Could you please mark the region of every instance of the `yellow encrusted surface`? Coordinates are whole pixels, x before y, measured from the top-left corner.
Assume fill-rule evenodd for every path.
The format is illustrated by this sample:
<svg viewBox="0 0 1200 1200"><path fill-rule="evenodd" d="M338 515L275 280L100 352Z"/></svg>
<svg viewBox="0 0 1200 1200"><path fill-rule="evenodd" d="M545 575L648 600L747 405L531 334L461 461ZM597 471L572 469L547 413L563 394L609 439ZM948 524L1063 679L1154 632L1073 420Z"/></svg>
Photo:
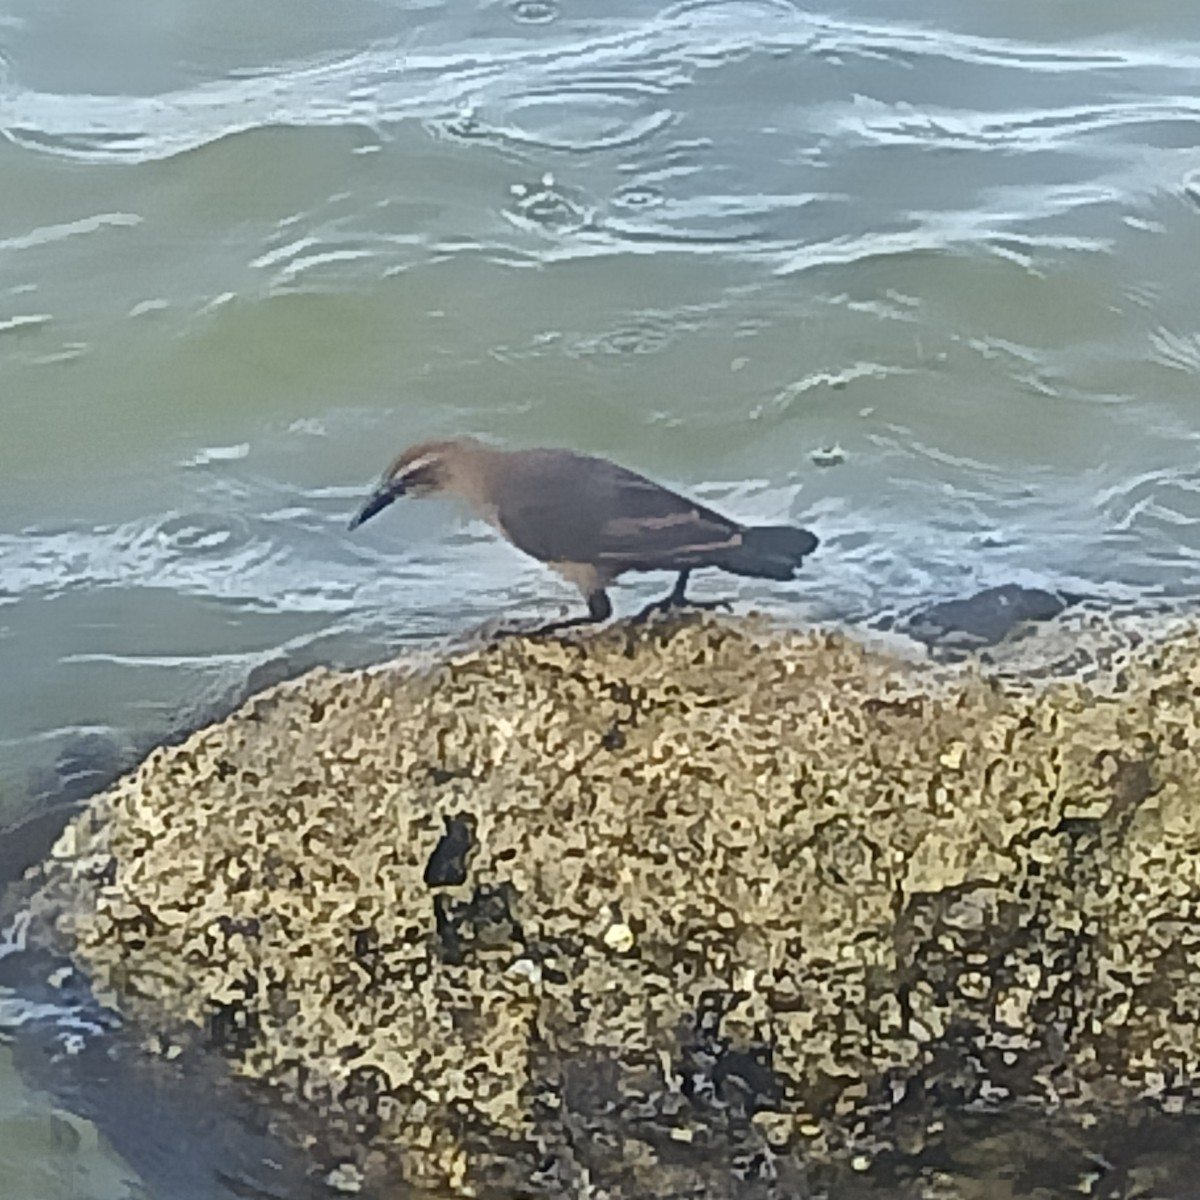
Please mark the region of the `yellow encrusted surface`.
<svg viewBox="0 0 1200 1200"><path fill-rule="evenodd" d="M255 698L226 720L156 752L73 823L57 846L44 893L75 953L119 1009L166 1037L189 1025L208 1029L245 1071L356 1130L368 1145L398 1147L410 1178L462 1190L520 1146L552 1156L575 1119L637 1111L619 1154L631 1178L668 1167L657 1135L685 1146L695 1136L696 1074L707 1062L718 1107L741 1104L774 1153L837 1157L879 1144L880 1110L907 1111L903 1136L918 1145L937 1120L931 1080L966 1098L1091 1102L1108 1095L1182 1095L1200 1080L1200 703L1200 632L1190 628L1124 658L1114 687L1052 682L1026 687L905 661L836 634L784 632L757 622L707 618L562 642L511 639L424 670L318 671ZM426 869L450 823L471 842L462 883L426 883Z"/></svg>

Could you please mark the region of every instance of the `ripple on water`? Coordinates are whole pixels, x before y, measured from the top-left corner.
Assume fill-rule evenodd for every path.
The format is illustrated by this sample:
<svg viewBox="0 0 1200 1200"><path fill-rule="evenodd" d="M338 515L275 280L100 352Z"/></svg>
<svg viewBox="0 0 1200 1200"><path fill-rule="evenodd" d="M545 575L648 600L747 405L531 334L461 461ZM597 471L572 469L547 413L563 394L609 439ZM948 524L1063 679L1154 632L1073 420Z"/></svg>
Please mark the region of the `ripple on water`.
<svg viewBox="0 0 1200 1200"><path fill-rule="evenodd" d="M583 335L570 339L564 351L572 357L588 359L596 361L625 359L631 356L654 354L664 349L681 334L700 329L701 321L697 316L676 312L643 311L633 314L627 324L592 335Z"/></svg>
<svg viewBox="0 0 1200 1200"><path fill-rule="evenodd" d="M1171 563L1200 561L1200 474L1192 470L1165 467L1142 472L1101 491L1097 496L1098 507L1107 515L1113 535L1134 535L1143 557Z"/></svg>
<svg viewBox="0 0 1200 1200"><path fill-rule="evenodd" d="M1195 127L1200 115L1200 105L1173 97L1036 108L1009 112L939 109L933 112L915 110L906 103L893 104L856 97L851 104L839 106L840 115L832 122L842 133L891 146L929 144L960 149L1041 151L1078 148L1084 139L1122 134L1150 146L1170 148L1189 147L1195 144Z"/></svg>
<svg viewBox="0 0 1200 1200"><path fill-rule="evenodd" d="M1182 371L1193 376L1200 375L1200 334L1178 334L1164 328L1150 331L1150 340L1152 348L1151 360L1176 370Z"/></svg>
<svg viewBox="0 0 1200 1200"><path fill-rule="evenodd" d="M503 209L504 216L518 228L560 234L578 231L594 224L595 208L579 190L568 188L558 183L552 174L546 173L536 184L514 183L510 188L510 199Z"/></svg>
<svg viewBox="0 0 1200 1200"><path fill-rule="evenodd" d="M883 381L898 376L916 373L910 368L871 361L857 361L832 372L823 370L813 371L786 385L769 398L761 401L752 407L748 414L749 420L770 422L774 420L789 419L805 412L811 398L810 394L845 390L852 384L862 380ZM835 465L842 460L831 451L822 450L813 460L818 465Z"/></svg>
<svg viewBox="0 0 1200 1200"><path fill-rule="evenodd" d="M250 449L249 443L239 443L231 445L203 447L189 458L183 461L180 465L187 467L206 466L216 462L234 461L245 458L249 455Z"/></svg>
<svg viewBox="0 0 1200 1200"><path fill-rule="evenodd" d="M436 135L462 141L489 141L521 148L579 154L626 148L650 141L676 118L668 106L648 106L645 94L656 94L656 88L638 89L635 81L627 78L614 85L582 83L578 80L562 86L532 89L507 98L492 107L490 113L472 101L461 104L454 116L434 119L425 124Z"/></svg>
<svg viewBox="0 0 1200 1200"><path fill-rule="evenodd" d="M511 19L522 24L549 24L560 17L560 6L553 0L511 0L507 7Z"/></svg>
<svg viewBox="0 0 1200 1200"><path fill-rule="evenodd" d="M178 514L164 519L149 531L136 533L130 545L148 547L154 544L173 559L219 555L223 557L247 545L249 539L245 521L216 519L206 514Z"/></svg>
<svg viewBox="0 0 1200 1200"><path fill-rule="evenodd" d="M29 314L18 314L6 319L0 319L0 335L31 331L43 327L53 320L51 314L45 313Z"/></svg>
<svg viewBox="0 0 1200 1200"><path fill-rule="evenodd" d="M156 520L132 522L118 526L43 535L32 573L20 579L22 593L35 589L51 593L77 588L142 587L173 590L190 596L210 596L274 604L295 587L304 573L296 567L288 546L247 516L228 511L217 516L214 512L172 512Z"/></svg>
<svg viewBox="0 0 1200 1200"><path fill-rule="evenodd" d="M289 62L243 75L235 72L160 96L60 96L12 86L4 94L4 134L15 142L52 153L93 159L143 160L180 154L240 130L273 125L367 125L410 118L435 119L471 100L501 111L539 92L564 99L581 85L596 94L579 113L580 129L595 124L587 105L610 109L620 88L652 88L659 96L680 95L695 83L697 68L717 66L753 54L803 53L871 59L897 57L924 71L932 60L997 68L1017 82L1034 73L1057 77L1069 72L1154 73L1156 78L1184 77L1194 67L1187 54L1169 56L1154 46L1098 50L1094 45L1048 47L1010 39L977 37L903 22L837 20L807 13L788 0L689 0L648 16L608 22L598 32L594 23L561 21L562 29L537 39L465 37L443 50L416 52L404 38L327 61ZM510 20L527 26L558 22L563 11L558 0L507 0ZM1195 106L1177 97L1161 100L1161 116L1170 124L1195 118ZM1188 85L1162 88L1189 96ZM1123 94L1143 90L1132 79ZM568 128L564 144L573 145L576 135ZM596 134L580 135L591 145Z"/></svg>
<svg viewBox="0 0 1200 1200"><path fill-rule="evenodd" d="M792 0L684 0L666 8L661 19L667 23L689 24L693 22L734 23L752 28L756 20L778 19L789 22L806 19Z"/></svg>
<svg viewBox="0 0 1200 1200"><path fill-rule="evenodd" d="M1195 207L1200 208L1200 171L1193 171L1186 174L1183 178L1181 186L1181 192L1184 198Z"/></svg>
<svg viewBox="0 0 1200 1200"><path fill-rule="evenodd" d="M591 337L580 338L567 352L577 356L584 357L604 356L623 357L656 353L673 341L677 331L672 325L643 323L628 326Z"/></svg>
<svg viewBox="0 0 1200 1200"><path fill-rule="evenodd" d="M673 113L666 107L647 108L646 97L627 86L622 89L586 86L576 83L569 86L532 90L514 97L503 106L504 117L495 127L496 137L514 144L577 153L627 148L649 140L673 121Z"/></svg>
<svg viewBox="0 0 1200 1200"><path fill-rule="evenodd" d="M634 215L626 215L616 210L603 223L603 231L616 242L634 246L657 243L665 247L697 249L712 247L754 256L779 247L771 232L772 223L791 205L792 197L778 205L768 196L711 195L663 200Z"/></svg>
<svg viewBox="0 0 1200 1200"><path fill-rule="evenodd" d="M634 183L621 189L612 196L610 203L611 207L617 210L637 213L661 206L665 200L662 190L647 184Z"/></svg>

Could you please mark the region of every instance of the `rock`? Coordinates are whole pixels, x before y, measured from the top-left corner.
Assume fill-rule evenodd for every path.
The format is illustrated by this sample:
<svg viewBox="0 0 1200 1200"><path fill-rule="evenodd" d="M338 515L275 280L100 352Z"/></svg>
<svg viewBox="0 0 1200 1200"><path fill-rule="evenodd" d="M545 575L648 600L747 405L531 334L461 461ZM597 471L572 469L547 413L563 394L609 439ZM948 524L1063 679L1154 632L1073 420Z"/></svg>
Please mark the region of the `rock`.
<svg viewBox="0 0 1200 1200"><path fill-rule="evenodd" d="M112 784L134 761L134 749L111 733L92 730L72 734L63 743L56 756L52 767L40 768L31 774L28 787L30 801L34 807L48 808L76 803Z"/></svg>
<svg viewBox="0 0 1200 1200"><path fill-rule="evenodd" d="M28 782L28 808L14 820L0 829L0 895L29 869L42 862L68 822L78 813L87 797L111 785L134 761L134 749L111 733L92 730L73 734L65 739L52 764L31 772Z"/></svg>
<svg viewBox="0 0 1200 1200"><path fill-rule="evenodd" d="M69 805L34 812L0 829L0 896L9 885L21 878L28 869L43 861L72 818L80 809L80 805Z"/></svg>
<svg viewBox="0 0 1200 1200"><path fill-rule="evenodd" d="M949 650L975 649L995 645L1011 635L1018 627L1026 623L1048 621L1062 613L1071 598L1040 589L1008 584L983 590L967 598L936 603L913 614L903 626L906 633L929 646Z"/></svg>
<svg viewBox="0 0 1200 1200"><path fill-rule="evenodd" d="M59 1187L62 1195L126 1195L169 1200L329 1200L320 1168L300 1146L315 1141L308 1130L288 1129L286 1137L272 1127L260 1097L253 1095L244 1080L230 1080L226 1066L212 1056L190 1051L174 1057L180 1048L171 1046L169 1056L148 1056L121 1030L109 1030L102 1037L73 1032L70 1051L64 1052L64 1032L50 1028L23 1031L14 1046L22 1077L55 1096L57 1113L71 1125L87 1124L90 1143L99 1138L122 1158L121 1185L94 1192L77 1178ZM47 1157L58 1163L63 1153L56 1145Z"/></svg>
<svg viewBox="0 0 1200 1200"><path fill-rule="evenodd" d="M399 1169L412 1181L456 1190L603 1187L609 1195L757 1195L824 1164L869 1168L878 1154L920 1154L955 1110L1014 1102L1087 1112L1147 1096L1182 1103L1200 1090L1200 941L1190 934L1200 907L1200 630L1191 625L1126 657L1119 690L1066 682L1021 687L969 671L901 661L835 634L782 632L752 621L706 618L561 641L512 639L419 671L315 672L256 697L228 719L158 752L95 801L57 843L38 906L113 1005L142 1027L185 1038L192 1029L245 1073L341 1133L366 1186Z"/></svg>

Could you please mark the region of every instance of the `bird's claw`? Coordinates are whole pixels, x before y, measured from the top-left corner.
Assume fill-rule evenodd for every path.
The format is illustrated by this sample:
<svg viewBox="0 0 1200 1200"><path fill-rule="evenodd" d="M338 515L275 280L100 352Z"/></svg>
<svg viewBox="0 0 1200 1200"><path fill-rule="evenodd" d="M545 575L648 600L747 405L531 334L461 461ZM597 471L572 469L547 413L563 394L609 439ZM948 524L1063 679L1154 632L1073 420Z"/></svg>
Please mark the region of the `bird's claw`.
<svg viewBox="0 0 1200 1200"><path fill-rule="evenodd" d="M631 623L635 625L643 624L653 616L660 614L665 615L676 610L687 609L708 611L721 610L732 612L732 603L728 600L697 600L689 598L678 598L673 595L649 604L631 619Z"/></svg>
<svg viewBox="0 0 1200 1200"><path fill-rule="evenodd" d="M489 636L491 641L496 642L515 637L530 639L540 639L554 636L570 630L596 624L591 617L565 619L539 625L531 624L514 626L500 627L491 632Z"/></svg>

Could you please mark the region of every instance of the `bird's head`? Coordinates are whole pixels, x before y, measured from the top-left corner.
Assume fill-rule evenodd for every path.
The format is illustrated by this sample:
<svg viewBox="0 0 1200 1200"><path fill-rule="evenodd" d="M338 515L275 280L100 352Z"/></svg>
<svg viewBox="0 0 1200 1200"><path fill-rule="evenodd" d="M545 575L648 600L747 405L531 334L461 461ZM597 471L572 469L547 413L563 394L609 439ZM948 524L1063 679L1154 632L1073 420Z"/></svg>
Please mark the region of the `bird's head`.
<svg viewBox="0 0 1200 1200"><path fill-rule="evenodd" d="M404 496L424 497L453 487L454 478L463 458L470 453L469 445L460 441L435 441L421 443L406 450L396 458L384 473L379 483L352 519L349 528L354 529L387 507L397 499Z"/></svg>

